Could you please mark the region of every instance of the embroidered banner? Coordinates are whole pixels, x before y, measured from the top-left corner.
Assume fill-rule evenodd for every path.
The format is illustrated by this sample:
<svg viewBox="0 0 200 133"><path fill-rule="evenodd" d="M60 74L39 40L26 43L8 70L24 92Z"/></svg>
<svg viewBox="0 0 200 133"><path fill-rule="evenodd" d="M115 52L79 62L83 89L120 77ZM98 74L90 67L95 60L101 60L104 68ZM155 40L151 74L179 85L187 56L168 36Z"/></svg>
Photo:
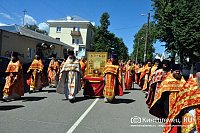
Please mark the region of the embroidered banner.
<svg viewBox="0 0 200 133"><path fill-rule="evenodd" d="M107 62L107 58L108 54L107 52L87 52L87 63L86 76L93 77L103 77L103 70Z"/></svg>

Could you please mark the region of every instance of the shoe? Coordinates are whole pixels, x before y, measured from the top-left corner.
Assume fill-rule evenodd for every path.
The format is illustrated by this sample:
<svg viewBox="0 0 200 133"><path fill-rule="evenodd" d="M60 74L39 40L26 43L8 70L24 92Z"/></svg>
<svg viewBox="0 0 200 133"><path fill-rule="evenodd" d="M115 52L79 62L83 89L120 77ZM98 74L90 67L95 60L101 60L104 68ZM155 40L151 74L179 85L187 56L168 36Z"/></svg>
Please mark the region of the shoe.
<svg viewBox="0 0 200 133"><path fill-rule="evenodd" d="M1 99L1 101L6 102L10 101L6 99Z"/></svg>
<svg viewBox="0 0 200 133"><path fill-rule="evenodd" d="M8 102L9 100L7 96L3 96L2 101L4 102Z"/></svg>
<svg viewBox="0 0 200 133"><path fill-rule="evenodd" d="M29 94L34 93L36 92L34 90L30 90L29 93Z"/></svg>
<svg viewBox="0 0 200 133"><path fill-rule="evenodd" d="M148 96L148 93L145 93L145 98L149 97Z"/></svg>
<svg viewBox="0 0 200 133"><path fill-rule="evenodd" d="M70 96L69 94L68 98L71 103L75 102L75 97L74 96Z"/></svg>
<svg viewBox="0 0 200 133"><path fill-rule="evenodd" d="M108 102L107 98L104 98L104 102L107 103L108 103Z"/></svg>
<svg viewBox="0 0 200 133"><path fill-rule="evenodd" d="M69 99L70 104L71 103L74 103L75 101L75 99Z"/></svg>

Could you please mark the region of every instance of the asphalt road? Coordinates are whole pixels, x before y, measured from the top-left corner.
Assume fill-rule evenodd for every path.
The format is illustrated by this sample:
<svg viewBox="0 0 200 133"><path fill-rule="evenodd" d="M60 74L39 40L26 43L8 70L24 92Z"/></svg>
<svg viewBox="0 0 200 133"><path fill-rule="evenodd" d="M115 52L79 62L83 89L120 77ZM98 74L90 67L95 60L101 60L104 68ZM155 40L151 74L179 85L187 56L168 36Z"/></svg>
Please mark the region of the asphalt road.
<svg viewBox="0 0 200 133"><path fill-rule="evenodd" d="M16 101L6 102L0 102L0 133L65 133L69 132L80 133L148 133L161 133L163 129L162 125L165 123L160 123L154 119L157 119L148 113L148 109L145 103L144 93L135 85L135 90L129 90L124 92L124 96L120 97L116 97L115 102L111 104L109 103L104 103L103 98L85 98L82 91L78 93L75 103L71 103L65 99L65 95L58 94L55 92L55 88L49 88L47 87L43 89L43 92L39 92L31 94L26 93L24 97Z"/></svg>

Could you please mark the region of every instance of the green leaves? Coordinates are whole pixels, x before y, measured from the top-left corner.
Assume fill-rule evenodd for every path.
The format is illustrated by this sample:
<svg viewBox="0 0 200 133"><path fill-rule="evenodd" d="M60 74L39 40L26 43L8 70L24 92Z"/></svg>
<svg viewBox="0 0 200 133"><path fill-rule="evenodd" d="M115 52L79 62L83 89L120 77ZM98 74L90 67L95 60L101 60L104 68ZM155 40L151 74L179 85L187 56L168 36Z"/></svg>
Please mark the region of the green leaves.
<svg viewBox="0 0 200 133"><path fill-rule="evenodd" d="M91 46L93 51L102 52L111 52L111 48L114 48L114 52L117 54L118 54L119 59L122 59L127 60L129 56L128 55L128 49L125 44L124 45L123 39L116 37L115 34L108 31L108 27L110 24L109 17L110 17L108 13L107 12L103 13L101 17L100 22L101 25L94 28L95 33L94 38L93 45Z"/></svg>
<svg viewBox="0 0 200 133"><path fill-rule="evenodd" d="M198 0L152 0L153 4L153 8L155 13L154 18L157 23L156 22L156 26L158 33L158 40L166 42L166 49L170 50L178 51L179 54L181 58L181 62L184 63L185 61L184 59L189 56L190 60L195 61L197 58L195 53L194 55L194 51L200 53L200 1Z"/></svg>
<svg viewBox="0 0 200 133"><path fill-rule="evenodd" d="M147 29L147 24L144 24L139 31L135 34L133 42L134 42L133 48L134 48L133 52L131 54L131 58L134 60L136 60L136 56L138 55L137 60L142 61L143 61L144 55L145 40ZM155 25L153 22L150 22L149 36L148 40L147 49L147 59L152 59L153 55L153 52L155 52L155 48L153 47L153 43L155 42L157 37L157 33ZM138 53L137 55L137 51L138 49ZM139 47L138 45L139 43Z"/></svg>
<svg viewBox="0 0 200 133"><path fill-rule="evenodd" d="M28 25L28 24L24 26L26 28L37 32L40 33L47 35L48 35L47 31L43 30L40 30L38 26L36 25Z"/></svg>

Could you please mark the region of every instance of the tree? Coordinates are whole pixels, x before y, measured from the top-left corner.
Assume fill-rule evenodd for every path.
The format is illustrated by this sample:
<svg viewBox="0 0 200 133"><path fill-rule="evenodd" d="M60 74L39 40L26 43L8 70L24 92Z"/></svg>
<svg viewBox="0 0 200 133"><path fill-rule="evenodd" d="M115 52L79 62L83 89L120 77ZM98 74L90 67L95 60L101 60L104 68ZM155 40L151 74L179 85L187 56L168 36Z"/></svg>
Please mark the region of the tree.
<svg viewBox="0 0 200 133"><path fill-rule="evenodd" d="M124 45L123 39L116 37L115 34L108 31L108 27L110 24L109 17L110 17L108 13L107 12L103 13L100 19L100 26L96 26L94 30L95 34L94 35L94 40L92 45L91 48L93 51L102 52L108 52L110 53L113 47L115 53L118 54L119 59L122 59L127 60L128 58L128 49L125 44Z"/></svg>
<svg viewBox="0 0 200 133"><path fill-rule="evenodd" d="M95 34L94 35L94 40L92 48L93 50L98 52L105 51L109 51L109 50L111 47L111 45L109 41L108 42L109 35L108 26L110 25L109 18L110 17L108 13L106 12L104 13L103 13L101 17L100 22L101 25L96 27L94 30Z"/></svg>
<svg viewBox="0 0 200 133"><path fill-rule="evenodd" d="M40 30L38 26L36 25L27 25L29 24L25 25L24 27L33 31L47 35L48 35L48 32L44 30Z"/></svg>
<svg viewBox="0 0 200 133"><path fill-rule="evenodd" d="M110 24L110 20L109 22L110 14L109 16L108 12L106 12L102 14L100 21L101 25L101 29L105 31L108 31L108 27Z"/></svg>
<svg viewBox="0 0 200 133"><path fill-rule="evenodd" d="M137 60L142 61L143 61L144 55L145 40L146 42L145 38L147 30L147 24L144 24L140 30L135 34L133 42L134 42L133 48L134 48L133 52L131 54L131 58L134 60L136 60L136 56L137 56ZM155 53L155 49L152 44L156 42L156 38L157 34L156 33L155 24L152 22L150 22L150 26L149 31L147 47L147 59L152 59L153 55L154 51ZM137 54L137 49L138 51L138 57ZM139 43L139 47L138 45Z"/></svg>
<svg viewBox="0 0 200 133"><path fill-rule="evenodd" d="M152 0L153 2L153 6L155 14L154 13L154 18L156 21L156 25L158 33L158 39L163 42L166 42L166 48L169 52L174 53L178 53L183 64L185 61L186 57L188 57L192 60L197 60L199 55L200 55L200 40L200 29L199 31L200 23L200 1L198 0Z"/></svg>
<svg viewBox="0 0 200 133"><path fill-rule="evenodd" d="M121 60L128 60L129 59L128 50L128 49L124 43L122 38L115 37L114 39L114 43L113 48L115 49L115 53L117 53L119 57L117 57Z"/></svg>

